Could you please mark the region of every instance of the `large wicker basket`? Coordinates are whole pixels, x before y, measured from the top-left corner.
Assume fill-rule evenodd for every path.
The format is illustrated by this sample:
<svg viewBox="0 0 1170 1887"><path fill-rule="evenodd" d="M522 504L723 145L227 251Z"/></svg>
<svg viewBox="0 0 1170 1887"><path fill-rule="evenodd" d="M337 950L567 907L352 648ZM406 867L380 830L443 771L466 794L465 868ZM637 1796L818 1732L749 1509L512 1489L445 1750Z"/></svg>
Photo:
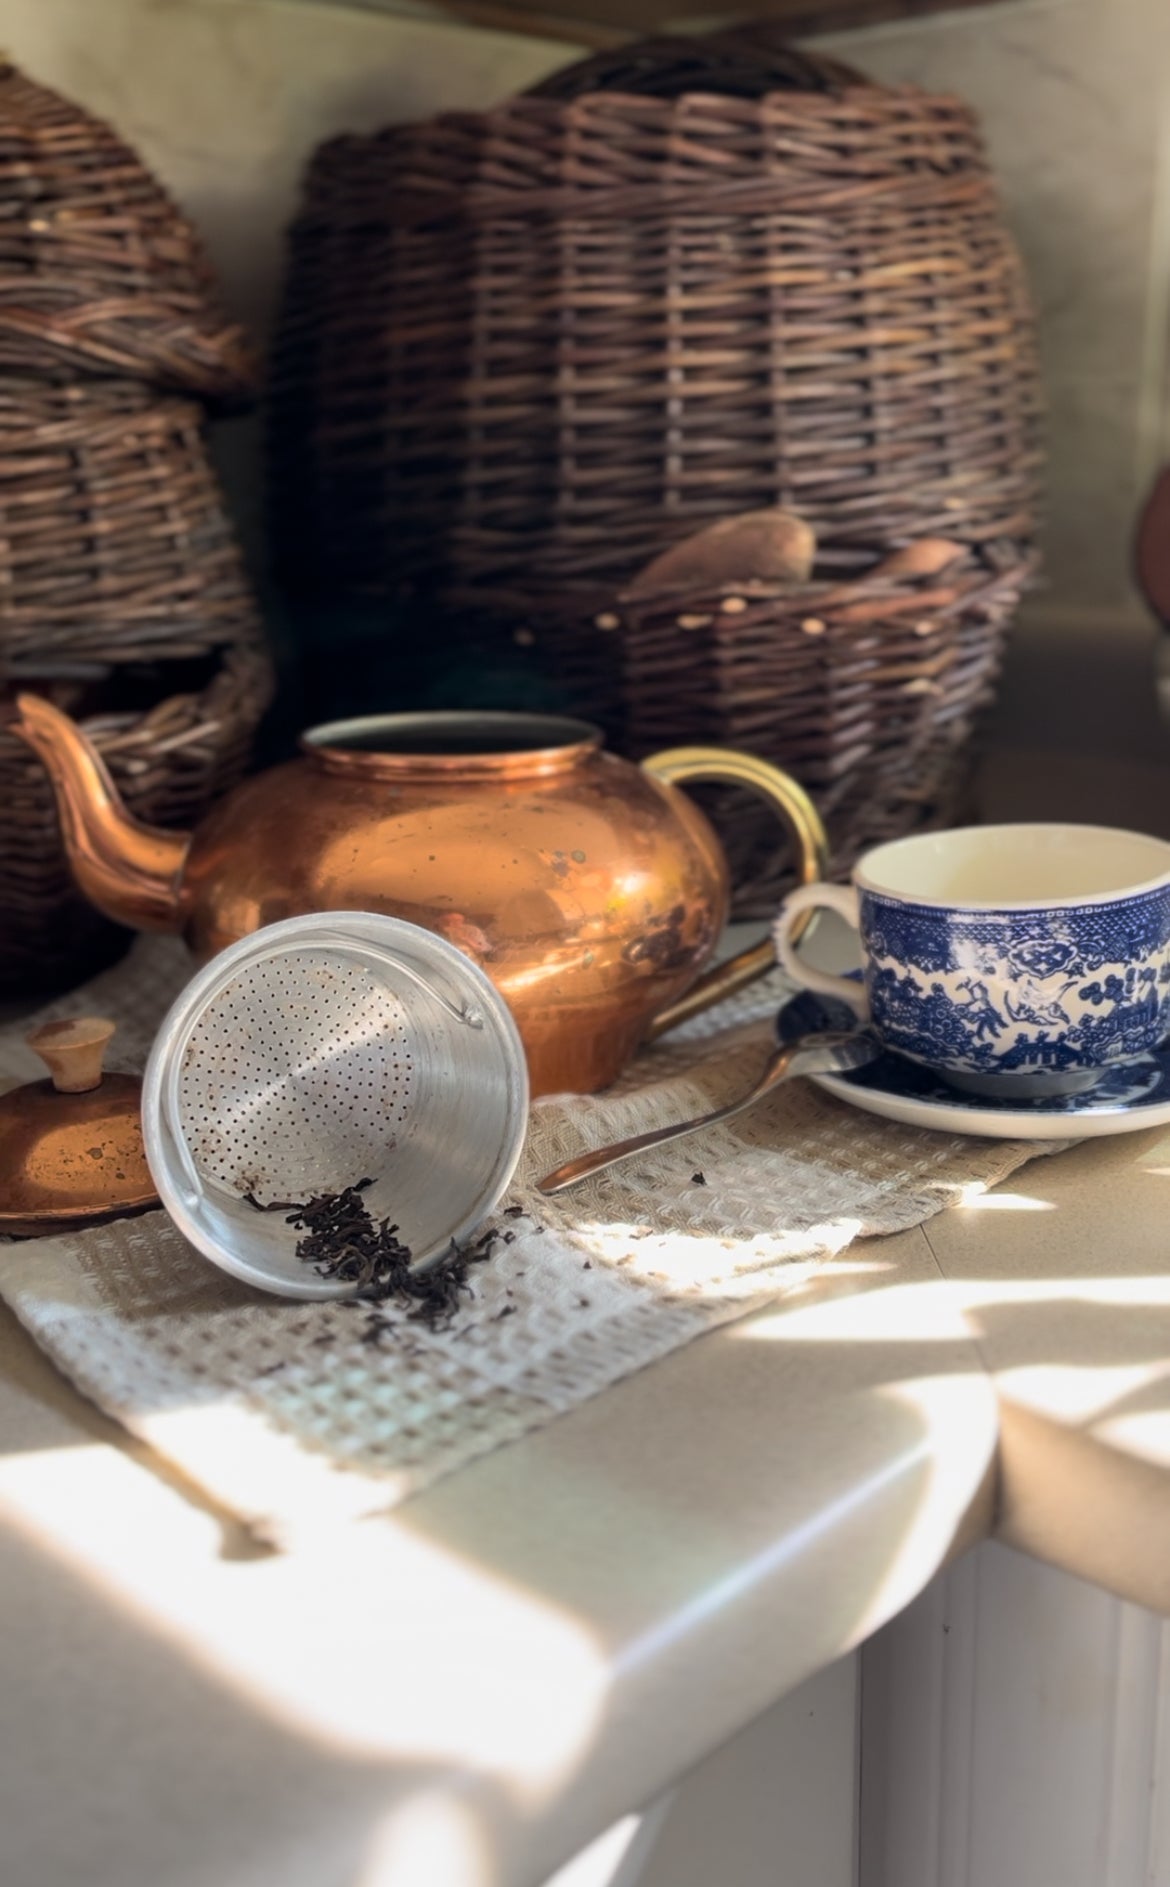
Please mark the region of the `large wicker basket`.
<svg viewBox="0 0 1170 1887"><path fill-rule="evenodd" d="M243 648L226 653L203 688L171 696L145 712L104 712L87 717L82 724L105 759L131 811L149 822L183 828L193 825L215 800L242 775L253 736L271 694L271 667L260 650ZM0 728L0 992L24 994L65 985L117 954L126 937L82 900L73 883L63 849L53 793L43 766L20 738Z"/></svg>
<svg viewBox="0 0 1170 1887"><path fill-rule="evenodd" d="M252 391L256 367L241 328L223 311L211 271L193 229L138 157L105 123L0 60L0 368L49 374L120 375L190 395L233 400Z"/></svg>
<svg viewBox="0 0 1170 1887"><path fill-rule="evenodd" d="M864 567L879 547L933 531L974 544L1031 538L1037 478L1037 373L1028 297L972 113L956 99L856 83L839 67L786 72L761 96L734 64L680 95L652 96L646 65L626 52L590 82L642 83L644 90L522 97L484 114L459 114L324 145L313 161L291 240L290 271L272 374L272 483L277 550L287 574L333 598L435 594L461 607L501 586L620 582L656 551L714 517L775 503L799 509L836 548L840 568Z"/></svg>
<svg viewBox="0 0 1170 1887"><path fill-rule="evenodd" d="M137 381L83 382L67 388L30 377L0 376L0 677L63 655L73 660L122 662L196 655L260 635L257 614L205 442L202 410L192 402L162 398Z"/></svg>

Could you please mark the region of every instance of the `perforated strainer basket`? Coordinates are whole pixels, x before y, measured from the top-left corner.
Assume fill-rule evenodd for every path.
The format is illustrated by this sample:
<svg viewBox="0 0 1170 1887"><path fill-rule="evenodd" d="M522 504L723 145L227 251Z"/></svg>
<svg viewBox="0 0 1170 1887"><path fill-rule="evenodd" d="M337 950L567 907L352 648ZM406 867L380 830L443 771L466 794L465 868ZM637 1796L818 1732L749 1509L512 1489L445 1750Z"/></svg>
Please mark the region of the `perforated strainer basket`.
<svg viewBox="0 0 1170 1887"><path fill-rule="evenodd" d="M364 1200L375 1220L389 1215L420 1268L475 1231L500 1199L520 1158L529 1089L523 1047L507 1005L480 968L438 935L387 915L343 912L300 916L263 928L217 956L187 986L162 1024L143 1079L143 1128L147 1158L162 1202L184 1235L213 1262L251 1284L294 1298L348 1296L353 1286L323 1278L295 1254L298 1233L280 1212L259 1212L257 1205L301 1201L372 1179Z"/></svg>

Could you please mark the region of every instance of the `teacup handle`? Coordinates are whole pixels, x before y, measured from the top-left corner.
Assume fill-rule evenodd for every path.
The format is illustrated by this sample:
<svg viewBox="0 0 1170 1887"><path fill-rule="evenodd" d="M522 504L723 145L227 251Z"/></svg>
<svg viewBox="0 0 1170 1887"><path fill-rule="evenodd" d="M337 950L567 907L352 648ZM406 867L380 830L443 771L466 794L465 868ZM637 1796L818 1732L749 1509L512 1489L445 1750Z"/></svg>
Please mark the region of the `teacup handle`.
<svg viewBox="0 0 1170 1887"><path fill-rule="evenodd" d="M823 883L806 883L787 896L773 925L772 935L777 958L791 979L802 987L843 1001L864 1021L869 1021L870 1011L865 986L854 979L821 970L807 963L798 953L796 944L809 912L824 908L835 910L855 931L860 932L859 896L854 886Z"/></svg>
<svg viewBox="0 0 1170 1887"><path fill-rule="evenodd" d="M665 750L641 762L645 770L669 785L702 781L736 784L752 790L773 808L793 839L798 856L798 871L804 885L810 887L826 874L829 844L821 818L811 798L795 780L776 766L752 755L718 747L688 746ZM676 1001L654 1019L647 1032L647 1039L654 1039L773 970L777 961L772 941L764 941L709 969Z"/></svg>

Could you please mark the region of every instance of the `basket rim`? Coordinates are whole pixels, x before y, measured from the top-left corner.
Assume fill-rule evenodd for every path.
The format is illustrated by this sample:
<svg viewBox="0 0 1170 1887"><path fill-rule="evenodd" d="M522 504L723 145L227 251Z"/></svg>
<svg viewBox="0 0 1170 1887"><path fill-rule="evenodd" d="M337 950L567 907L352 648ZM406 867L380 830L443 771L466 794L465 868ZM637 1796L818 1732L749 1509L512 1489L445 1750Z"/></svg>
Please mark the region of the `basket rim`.
<svg viewBox="0 0 1170 1887"><path fill-rule="evenodd" d="M697 87L672 97L600 88L565 99L519 94L480 110L451 108L423 118L397 121L370 132L345 132L323 140L310 157L310 171L340 153L391 145L418 132L494 125L510 121L556 122L594 110L607 113L622 108L667 119L678 116L681 108L699 104L725 111L732 116L755 117L803 108L809 115L832 120L846 105L862 106L883 100L883 117L894 115L894 105L917 109L906 114L936 115L942 111L979 131L981 120L975 108L957 92L932 90L909 83L891 86L868 80L831 93L780 87L752 98Z"/></svg>
<svg viewBox="0 0 1170 1887"><path fill-rule="evenodd" d="M149 743L152 728L166 715L176 715L184 708L186 729L219 723L256 722L272 695L275 683L273 662L267 647L258 639L253 642L230 642L210 652L220 658L214 671L200 687L174 690L147 708L127 710L97 710L78 718L77 726L100 751ZM0 737L8 751L0 753L0 770L18 759L22 764L35 760L27 745L0 719Z"/></svg>

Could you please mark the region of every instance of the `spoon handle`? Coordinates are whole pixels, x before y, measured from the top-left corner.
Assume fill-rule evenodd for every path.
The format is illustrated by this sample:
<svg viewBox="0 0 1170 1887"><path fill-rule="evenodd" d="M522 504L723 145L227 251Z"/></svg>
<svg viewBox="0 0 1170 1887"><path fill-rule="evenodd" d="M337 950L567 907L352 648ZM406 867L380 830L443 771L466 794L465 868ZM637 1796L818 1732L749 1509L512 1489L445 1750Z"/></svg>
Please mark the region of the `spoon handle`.
<svg viewBox="0 0 1170 1887"><path fill-rule="evenodd" d="M554 1194L637 1153L682 1137L696 1130L722 1122L747 1108L781 1082L792 1072L791 1064L797 1051L797 1044L780 1048L771 1055L759 1079L749 1091L732 1102L706 1114L650 1131L578 1156L563 1163L537 1181L537 1190L544 1195Z"/></svg>

